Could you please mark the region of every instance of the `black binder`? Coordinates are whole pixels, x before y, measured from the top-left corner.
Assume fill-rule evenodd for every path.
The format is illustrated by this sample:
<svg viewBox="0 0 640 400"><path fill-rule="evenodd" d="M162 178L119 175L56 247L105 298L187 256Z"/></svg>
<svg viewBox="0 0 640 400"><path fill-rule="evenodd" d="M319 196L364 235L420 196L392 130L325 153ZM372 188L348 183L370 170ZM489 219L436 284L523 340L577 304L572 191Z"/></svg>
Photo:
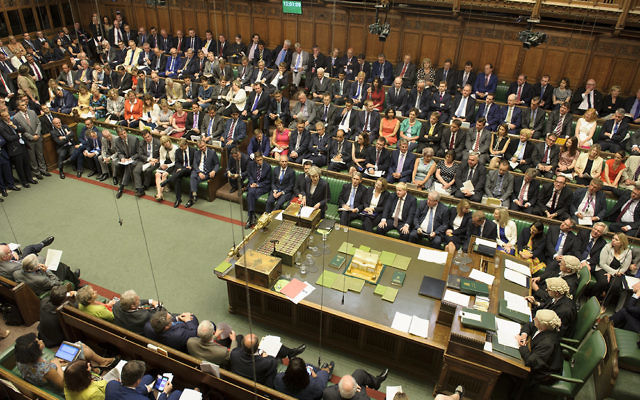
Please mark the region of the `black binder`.
<svg viewBox="0 0 640 400"><path fill-rule="evenodd" d="M446 284L444 280L432 278L427 276L424 276L419 290L419 294L425 296L431 297L436 299L441 300L444 294L444 291Z"/></svg>

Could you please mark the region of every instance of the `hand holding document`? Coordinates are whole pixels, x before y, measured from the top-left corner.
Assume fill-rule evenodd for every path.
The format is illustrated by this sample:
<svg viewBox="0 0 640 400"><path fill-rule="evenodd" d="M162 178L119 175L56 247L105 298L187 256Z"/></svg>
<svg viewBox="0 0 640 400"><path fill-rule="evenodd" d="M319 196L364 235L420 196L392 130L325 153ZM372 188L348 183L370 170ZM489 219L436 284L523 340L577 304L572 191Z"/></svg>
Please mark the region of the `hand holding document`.
<svg viewBox="0 0 640 400"><path fill-rule="evenodd" d="M46 265L48 270L53 271L57 271L63 252L64 251L52 249L48 249L45 264Z"/></svg>
<svg viewBox="0 0 640 400"><path fill-rule="evenodd" d="M473 193L474 191L474 187L471 181L470 180L466 180L463 184L462 189L462 191L469 191Z"/></svg>

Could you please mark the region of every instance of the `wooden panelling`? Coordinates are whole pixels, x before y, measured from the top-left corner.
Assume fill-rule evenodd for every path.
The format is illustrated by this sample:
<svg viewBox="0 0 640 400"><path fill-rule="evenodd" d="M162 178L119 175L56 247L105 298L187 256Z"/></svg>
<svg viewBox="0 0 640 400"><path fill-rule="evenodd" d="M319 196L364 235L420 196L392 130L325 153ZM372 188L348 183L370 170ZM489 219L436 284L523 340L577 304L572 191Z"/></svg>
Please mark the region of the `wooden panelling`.
<svg viewBox="0 0 640 400"><path fill-rule="evenodd" d="M589 70L587 74L589 78L594 78L598 82L605 82L610 72L612 67L613 57L607 56L602 56L598 57L592 57ZM605 90L606 88L600 87L601 90Z"/></svg>
<svg viewBox="0 0 640 400"><path fill-rule="evenodd" d="M458 42L457 37L441 37L441 43L440 47L439 56L436 60L431 61L436 65L440 65L447 59L455 59L456 50Z"/></svg>
<svg viewBox="0 0 640 400"><path fill-rule="evenodd" d="M570 52L566 61L565 68L564 72L565 76L569 78L571 82L572 88L577 88L582 86L583 82L582 75L583 77L585 66L586 68L587 55L579 53Z"/></svg>
<svg viewBox="0 0 640 400"><path fill-rule="evenodd" d="M482 42L478 40L469 39L465 38L462 44L461 52L465 61L468 60L472 61L475 67L479 68L483 65Z"/></svg>
<svg viewBox="0 0 640 400"><path fill-rule="evenodd" d="M433 65L437 65L437 60L439 56L440 44L440 38L437 36L428 34L422 35L421 48L421 52L419 57L416 57L421 60L424 58L430 58Z"/></svg>
<svg viewBox="0 0 640 400"><path fill-rule="evenodd" d="M171 25L169 14L169 12L167 8L157 8L156 10L157 24L155 24L158 28L158 32L162 28L168 29ZM174 32L173 29L172 32Z"/></svg>
<svg viewBox="0 0 640 400"><path fill-rule="evenodd" d="M542 75L541 68L543 62L543 58L544 50L541 48L534 48L526 51L524 61L520 73L527 75L531 82L537 81L537 78Z"/></svg>
<svg viewBox="0 0 640 400"><path fill-rule="evenodd" d="M402 43L402 51L400 57L404 57L404 54L408 54L412 56L413 61L419 65L420 53L420 35L417 33L408 32L404 32Z"/></svg>
<svg viewBox="0 0 640 400"><path fill-rule="evenodd" d="M637 62L636 60L622 59L617 59L614 66L612 67L612 71L611 76L609 80L610 85L617 85L621 86L623 92L633 92L638 88L632 85L633 80L634 80Z"/></svg>
<svg viewBox="0 0 640 400"><path fill-rule="evenodd" d="M499 62L495 66L497 75L503 79L506 77L515 77L519 74L516 70L517 63L516 61L522 48L521 45L507 44L502 46ZM483 44L483 55L487 54L487 44ZM500 48L499 43L490 43L498 49Z"/></svg>
<svg viewBox="0 0 640 400"><path fill-rule="evenodd" d="M343 52L346 50L347 46L346 26L340 25L333 25L331 29L333 45L331 46L334 48L338 48Z"/></svg>
<svg viewBox="0 0 640 400"><path fill-rule="evenodd" d="M330 30L331 30L328 20L327 23L321 22L315 22L315 42L319 47L321 52L325 54L329 54L331 47L331 34Z"/></svg>
<svg viewBox="0 0 640 400"><path fill-rule="evenodd" d="M351 25L349 28L348 46L353 48L356 55L365 52L361 45L365 42L365 38L366 34L362 26L355 26Z"/></svg>
<svg viewBox="0 0 640 400"><path fill-rule="evenodd" d="M244 40L246 44L251 40L251 36L253 32L251 29L251 19L249 15L239 15L237 19L238 27L236 31L240 33Z"/></svg>
<svg viewBox="0 0 640 400"><path fill-rule="evenodd" d="M283 40L282 35L282 25L280 21L273 18L268 18L268 35L269 41L268 47L272 48L272 49L279 45L282 45Z"/></svg>
<svg viewBox="0 0 640 400"><path fill-rule="evenodd" d="M296 21L294 18L289 17L282 20L282 26L284 38L291 40L292 44L296 44L298 35L297 31L298 29Z"/></svg>
<svg viewBox="0 0 640 400"><path fill-rule="evenodd" d="M541 57L542 61L542 66L541 70L540 75L544 74L548 74L550 76L552 84L557 85L564 75L563 70L563 66L566 54L566 52L561 50L549 50L551 49L545 51L543 56Z"/></svg>

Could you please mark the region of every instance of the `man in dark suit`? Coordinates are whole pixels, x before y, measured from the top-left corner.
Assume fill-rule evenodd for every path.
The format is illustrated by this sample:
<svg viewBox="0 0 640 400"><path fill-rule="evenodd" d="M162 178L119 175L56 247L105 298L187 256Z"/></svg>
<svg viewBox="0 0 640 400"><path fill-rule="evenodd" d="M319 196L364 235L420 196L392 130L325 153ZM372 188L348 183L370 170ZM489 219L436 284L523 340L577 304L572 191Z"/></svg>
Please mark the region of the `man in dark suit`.
<svg viewBox="0 0 640 400"><path fill-rule="evenodd" d="M453 94L456 90L457 72L453 69L452 60L450 59L446 59L443 64L443 67L437 69L435 75L435 80L434 84L438 84L443 81L446 82L446 86L448 91Z"/></svg>
<svg viewBox="0 0 640 400"><path fill-rule="evenodd" d="M253 90L247 98L245 110L243 110L242 115L244 119L251 120L256 120L266 113L269 105L269 96L264 92L262 84L256 82L253 86Z"/></svg>
<svg viewBox="0 0 640 400"><path fill-rule="evenodd" d="M470 122L474 121L475 107L475 99L471 97L472 89L471 85L467 84L462 90L461 93L457 94L451 104L450 110L450 114L452 119L458 119L462 122Z"/></svg>
<svg viewBox="0 0 640 400"><path fill-rule="evenodd" d="M576 90L571 97L571 110L572 114L583 115L587 109L594 108L598 112L600 112L603 104L603 96L601 92L596 89L596 81L592 78L587 80L586 85Z"/></svg>
<svg viewBox="0 0 640 400"><path fill-rule="evenodd" d="M101 173L101 166L99 161L99 157L101 153L101 143L102 139L100 134L94 130L90 130L85 137L85 143L83 153L83 159L93 166L93 171L89 173L88 177L96 175L101 175L98 177L100 181L104 181L108 176L103 176ZM80 177L82 174L82 170L79 168L77 173Z"/></svg>
<svg viewBox="0 0 640 400"><path fill-rule="evenodd" d="M327 57L327 71L332 78L337 78L339 71L344 72L344 66L342 63L343 59L340 55L340 51L337 47L332 50L331 56Z"/></svg>
<svg viewBox="0 0 640 400"><path fill-rule="evenodd" d="M356 171L351 175L351 183L345 183L338 198L339 211L340 217L340 223L345 226L349 226L351 220L357 218L358 218L358 213L364 209L363 199L365 196L367 189L361 184L362 178L361 173Z"/></svg>
<svg viewBox="0 0 640 400"><path fill-rule="evenodd" d="M362 111L357 114L357 120L354 132L352 132L351 138L355 140L357 135L362 132L368 132L369 141L370 143L376 140L379 135L380 121L380 113L375 110L372 100L366 100Z"/></svg>
<svg viewBox="0 0 640 400"><path fill-rule="evenodd" d="M120 169L124 169L123 175L116 198L120 198L123 194L124 188L129 182L131 178L133 170L137 167L138 164L142 164L140 157L140 141L134 136L129 137L126 130L119 126L115 128L118 135L118 137L115 142L115 147ZM133 174L134 182L134 187L137 189L142 187L141 177L137 174Z"/></svg>
<svg viewBox="0 0 640 400"><path fill-rule="evenodd" d="M188 49L192 49L196 54L202 47L202 41L197 35L194 29L193 28L189 28L188 33L188 35L186 39L186 48Z"/></svg>
<svg viewBox="0 0 640 400"><path fill-rule="evenodd" d="M151 185L155 172L159 165L159 153L160 145L159 141L153 137L150 131L144 131L143 136L143 141L139 147L139 161L133 169L134 178L134 182L140 182L141 186L136 186L136 197L140 197L144 195L144 191Z"/></svg>
<svg viewBox="0 0 640 400"><path fill-rule="evenodd" d="M556 134L550 133L546 137L544 142L538 144L533 156L533 164L535 169L543 176L547 178L552 178L558 165L559 160L560 148L555 143L557 139Z"/></svg>
<svg viewBox="0 0 640 400"><path fill-rule="evenodd" d="M247 202L248 220L246 226L247 230L256 224L257 220L255 213L255 204L258 198L270 191L272 182L271 168L269 164L264 163L263 155L258 150L254 154L254 160L249 164L248 171Z"/></svg>
<svg viewBox="0 0 640 400"><path fill-rule="evenodd" d="M247 134L246 129L247 129L247 125L245 121L239 119L240 114L236 107L232 105L231 118L226 121L222 139L222 146L225 147L236 146L245 138Z"/></svg>
<svg viewBox="0 0 640 400"><path fill-rule="evenodd" d="M475 120L476 120L482 117L487 121L487 128L492 132L496 131L498 126L501 122L501 113L500 106L494 103L494 99L495 95L491 93L485 97L485 102L480 104L476 113L475 114Z"/></svg>
<svg viewBox="0 0 640 400"><path fill-rule="evenodd" d="M431 92L425 90L426 84L424 80L419 80L416 85L409 94L404 107L402 110L402 115L408 115L410 110L414 108L418 110L418 115L416 116L420 119L426 119L427 115L431 102Z"/></svg>
<svg viewBox="0 0 640 400"><path fill-rule="evenodd" d="M516 104L521 105L528 106L533 96L533 88L527 81L527 76L521 73L518 77L516 82L511 83L507 92L507 95L516 94Z"/></svg>
<svg viewBox="0 0 640 400"><path fill-rule="evenodd" d="M566 177L559 175L557 175L553 184L543 185L540 192L538 204L534 210L533 214L543 216L547 218L562 220L569 218L569 207L571 203L572 195L571 189L566 186Z"/></svg>
<svg viewBox="0 0 640 400"><path fill-rule="evenodd" d="M405 182L401 182L396 185L396 191L387 203L383 213L383 217L377 227L376 232L383 235L394 228L398 231L401 240L408 241L415 215L417 206L416 198L407 192L407 186Z"/></svg>
<svg viewBox="0 0 640 400"><path fill-rule="evenodd" d="M240 61L240 65L238 68L238 79L240 79L243 87L249 85L251 82L251 78L253 74L254 67L251 63L250 65L247 56L243 56Z"/></svg>
<svg viewBox="0 0 640 400"><path fill-rule="evenodd" d="M522 110L521 125L522 129L530 129L534 132L532 138L537 139L543 138L546 119L546 114L544 110L539 107L540 99L537 95L531 99L530 107L529 110Z"/></svg>
<svg viewBox="0 0 640 400"><path fill-rule="evenodd" d="M602 235L606 234L608 231L607 225L603 222L596 222L593 226L591 230L580 229L577 235L575 250L576 256L579 260L582 267L588 267L591 271L595 271L595 267L599 264L601 250L608 243Z"/></svg>
<svg viewBox="0 0 640 400"><path fill-rule="evenodd" d="M155 72L159 74L164 72L166 69L166 61L167 57L160 48L155 48L153 57L151 60L150 68L152 72Z"/></svg>
<svg viewBox="0 0 640 400"><path fill-rule="evenodd" d="M114 380L109 382L104 391L105 399L136 400L143 400L148 399L148 395L149 387L154 384L156 377L149 374L145 375L146 365L144 361L137 360L133 360L126 363L122 369L120 380ZM173 385L169 382L163 390L160 396L168 400L178 400L183 392L179 390L173 391Z"/></svg>
<svg viewBox="0 0 640 400"><path fill-rule="evenodd" d="M354 139L359 116L359 112L353 109L354 101L349 97L345 102L345 106L338 115L337 124L337 129L342 129L345 133L346 137L350 139Z"/></svg>
<svg viewBox="0 0 640 400"><path fill-rule="evenodd" d="M291 117L289 105L289 100L283 96L281 91L275 91L272 98L271 98L265 120L265 131L268 131L269 126L279 119L283 122L284 126L286 126L289 124Z"/></svg>
<svg viewBox="0 0 640 400"><path fill-rule="evenodd" d="M365 75L363 72L362 74L358 73L356 76L356 78L351 86L351 91L349 97L352 101L353 105L360 106L363 102L367 95L367 91L370 85L365 81Z"/></svg>
<svg viewBox="0 0 640 400"><path fill-rule="evenodd" d="M384 54L380 53L377 58L377 62L373 63L371 67L371 74L368 81L371 82L375 77L379 77L381 80L383 85L388 86L393 82L394 77L392 64L388 61L386 59Z"/></svg>
<svg viewBox="0 0 640 400"><path fill-rule="evenodd" d="M119 43L124 41L124 37L120 25L119 21L114 21L113 24L113 28L108 32L107 36L108 40L112 47L113 46L117 46Z"/></svg>
<svg viewBox="0 0 640 400"><path fill-rule="evenodd" d="M69 92L59 87L58 87L56 91L56 95L50 106L51 111L66 114L70 114L71 110L77 105L77 99Z"/></svg>
<svg viewBox="0 0 640 400"><path fill-rule="evenodd" d="M365 82L370 82L372 66L369 62L365 60L365 55L361 52L357 57L357 61L354 66L352 75L347 75L347 79L355 79L360 72L364 72Z"/></svg>
<svg viewBox="0 0 640 400"><path fill-rule="evenodd" d="M470 153L478 153L479 163L483 165L487 164L489 160L489 153L491 142L491 133L486 128L486 121L481 117L476 122L472 130L467 131L465 138L465 144L464 151L462 155L462 163L465 163Z"/></svg>
<svg viewBox="0 0 640 400"><path fill-rule="evenodd" d="M473 63L470 61L466 61L463 70L459 71L457 75L456 87L456 91L461 92L465 85L470 84L473 88L476 78L476 74L473 70Z"/></svg>
<svg viewBox="0 0 640 400"><path fill-rule="evenodd" d="M512 200L509 208L512 210L523 212L531 214L537 205L538 199L538 195L540 186L539 182L535 180L536 170L530 167L523 176L518 175L514 177L514 180L512 196Z"/></svg>
<svg viewBox="0 0 640 400"><path fill-rule="evenodd" d="M379 376L374 376L362 369L357 369L350 375L344 375L340 380L338 384L330 386L324 389L322 396L322 400L368 400L367 389L378 390L383 382L386 378L389 370L385 369Z"/></svg>
<svg viewBox="0 0 640 400"><path fill-rule="evenodd" d="M355 77L354 71L355 67L358 63L358 59L354 54L354 48L348 48L345 55L340 62L346 75L345 78L352 81Z"/></svg>
<svg viewBox="0 0 640 400"><path fill-rule="evenodd" d="M552 269L551 264L555 261L556 270L558 258L564 255L576 255L577 237L573 232L574 220L570 218L566 218L560 225L550 225L546 233L545 252L545 257L548 268Z"/></svg>
<svg viewBox="0 0 640 400"><path fill-rule="evenodd" d="M286 63L287 67L291 64L291 61L293 50L291 47L291 41L285 38L283 45L279 45L273 50L274 60L274 64L276 67L280 65L280 63Z"/></svg>
<svg viewBox="0 0 640 400"><path fill-rule="evenodd" d="M187 113L187 117L185 123L185 132L182 137L189 139L193 136L200 136L202 132L201 127L203 123L204 118L204 114L200 106L196 101L191 106L191 111ZM202 137L205 138L204 134ZM211 140L209 138L208 142Z"/></svg>
<svg viewBox="0 0 640 400"><path fill-rule="evenodd" d="M319 122L315 124L317 133L311 135L308 146L306 156L313 162L314 166L321 167L327 165L327 156L329 148L330 135L327 134L323 122Z"/></svg>
<svg viewBox="0 0 640 400"><path fill-rule="evenodd" d="M195 55L193 50L187 49L184 56L181 60L180 66L177 71L177 75L179 78L183 78L186 76L195 76L199 71L199 63L197 58Z"/></svg>
<svg viewBox="0 0 640 400"><path fill-rule="evenodd" d="M545 131L546 134L550 133L554 133L558 138L567 138L574 135L574 132L572 130L572 116L569 112L569 103L565 103L560 106L558 110L553 111L549 116L547 120Z"/></svg>
<svg viewBox="0 0 640 400"><path fill-rule="evenodd" d="M640 226L640 207L638 207L640 200L640 185L636 184L632 191L624 191L611 211L606 215L605 220L610 222L609 225L609 229L613 232L622 232L626 234L629 234L637 231Z"/></svg>
<svg viewBox="0 0 640 400"><path fill-rule="evenodd" d="M632 123L636 124L640 123L640 89L638 89L635 96L632 96L626 99L624 103L624 108L626 112L630 115L625 118L628 123Z"/></svg>
<svg viewBox="0 0 640 400"><path fill-rule="evenodd" d="M293 169L288 167L288 157L285 155L281 155L278 166L273 169L271 188L265 207L265 212L269 213L275 209L283 209L285 205L291 198L293 194L295 181L295 173Z"/></svg>
<svg viewBox="0 0 640 400"><path fill-rule="evenodd" d="M407 89L413 87L415 82L416 76L416 68L415 64L411 62L411 55L405 54L403 58L403 62L396 65L395 74L396 77L400 77L402 80L402 87L407 88Z"/></svg>
<svg viewBox="0 0 640 400"><path fill-rule="evenodd" d="M444 82L440 82L438 86L438 91L432 96L430 110L440 112L439 122L446 123L450 120L449 116L451 100L451 95L448 93L446 84Z"/></svg>
<svg viewBox="0 0 640 400"><path fill-rule="evenodd" d="M402 87L403 82L402 78L396 77L393 81L393 86L389 88L385 96L385 103L384 108L386 109L390 108L397 111L401 111L403 110L408 99L409 93L406 89Z"/></svg>
<svg viewBox="0 0 640 400"><path fill-rule="evenodd" d="M325 93L322 97L322 103L317 105L315 116L315 120L311 122L313 123L322 122L329 131L329 132L333 132L334 128L338 121L339 117L339 109L335 105L331 103L331 97L329 93Z"/></svg>
<svg viewBox="0 0 640 400"><path fill-rule="evenodd" d="M602 181L598 178L592 179L587 188L583 188L577 189L574 193L570 208L570 215L581 219L586 218L591 219L592 223L603 220L606 214L606 200L604 192L602 190Z"/></svg>
<svg viewBox="0 0 640 400"><path fill-rule="evenodd" d="M479 158L477 153L470 153L466 164L461 164L465 166L457 169L455 181L455 189L454 196L458 198L465 198L471 201L477 202L481 201L484 189L486 176L486 171L483 165L478 163ZM473 191L466 187L466 190L463 186L466 181L470 181L473 186Z"/></svg>
<svg viewBox="0 0 640 400"><path fill-rule="evenodd" d="M489 63L484 66L483 72L478 74L475 81L474 85L474 89L476 96L476 100L485 99L488 94L492 93L496 94L497 85L498 81L497 77L493 72L494 66Z"/></svg>
<svg viewBox="0 0 640 400"><path fill-rule="evenodd" d="M545 74L541 77L540 82L536 83L533 87L533 96L540 98L540 107L546 110L551 110L553 107L553 92L554 88L549 84L550 76Z"/></svg>
<svg viewBox="0 0 640 400"><path fill-rule="evenodd" d="M531 131L527 129L522 129L519 134L519 140L511 140L504 155L504 159L509 161L512 169L517 171L524 172L529 168L534 166L535 144L528 139L530 139Z"/></svg>
<svg viewBox="0 0 640 400"><path fill-rule="evenodd" d="M343 69L338 71L337 77L338 79L332 82L330 86L329 92L331 96L332 101L337 105L341 106L349 96L351 89L351 81L346 80L346 75Z"/></svg>
<svg viewBox="0 0 640 400"><path fill-rule="evenodd" d="M190 176L190 199L185 205L186 209L194 205L197 200L197 191L199 183L213 179L219 168L220 164L218 157L215 151L207 147L205 140L198 140L198 149L195 153Z"/></svg>
<svg viewBox="0 0 640 400"><path fill-rule="evenodd" d="M163 187L170 183L174 185L176 200L174 204L174 208L178 208L181 203L182 185L183 178L190 177L193 167L193 163L195 156L195 151L193 147L189 147L186 139L182 138L179 142L179 147L175 154L175 168L169 179L165 180L161 184Z"/></svg>
<svg viewBox="0 0 640 400"><path fill-rule="evenodd" d="M497 236L497 227L496 223L487 219L484 211L478 210L473 212L471 221L464 244L463 243L462 249L468 249L471 238L473 236L484 238L490 240L495 240Z"/></svg>
<svg viewBox="0 0 640 400"><path fill-rule="evenodd" d="M640 284L636 283L632 288L634 294L627 301L623 308L616 312L611 318L611 320L616 328L622 329L635 332L640 333L640 300Z"/></svg>
<svg viewBox="0 0 640 400"><path fill-rule="evenodd" d="M417 152L421 153L424 148L428 147L432 148L435 152L439 151L442 134L445 125L439 122L439 114L436 112L432 112L426 123L422 123L422 128L418 140Z"/></svg>
<svg viewBox="0 0 640 400"><path fill-rule="evenodd" d="M166 97L165 79L160 79L158 74L154 72L151 73L151 78L148 83L147 88L147 92L153 97L156 102L158 102Z"/></svg>
<svg viewBox="0 0 640 400"><path fill-rule="evenodd" d="M388 183L406 182L410 181L415 162L415 154L408 152L408 142L405 138L398 141L398 149L393 152L391 156L391 163L386 175Z"/></svg>
<svg viewBox="0 0 640 400"><path fill-rule="evenodd" d="M312 99L316 101L322 99L322 97L325 93L329 93L329 88L331 83L331 79L325 76L325 72L324 68L320 67L312 77L308 75L311 81L309 93L310 93Z"/></svg>
<svg viewBox="0 0 640 400"><path fill-rule="evenodd" d="M271 52L267 49L266 50L264 41L260 40L258 43L258 48L255 52L253 60L253 65L258 65L259 61L264 61L265 65L271 65L272 60L272 56Z"/></svg>
<svg viewBox="0 0 640 400"><path fill-rule="evenodd" d="M224 131L225 125L225 120L222 116L217 114L217 109L216 111L215 105L210 105L207 109L207 114L202 117L202 121L200 125L200 132L203 139L209 144L213 140L219 140L222 135ZM193 120L193 114L192 117Z"/></svg>
<svg viewBox="0 0 640 400"><path fill-rule="evenodd" d="M412 242L422 244L425 240L429 246L440 250L443 237L448 226L447 220L448 216L448 207L440 203L440 194L435 191L429 192L427 200L420 205L414 217L413 228L408 239Z"/></svg>
<svg viewBox="0 0 640 400"><path fill-rule="evenodd" d="M333 140L330 140L328 152L328 170L338 172L344 171L350 166L351 158L351 143L344 138L344 131L338 129Z"/></svg>
<svg viewBox="0 0 640 400"><path fill-rule="evenodd" d="M364 173L367 177L372 178L379 176L377 171L380 171L384 176L391 162L391 153L386 147L386 139L381 136L376 139L375 146L370 146L367 150L366 154L365 169Z"/></svg>
<svg viewBox="0 0 640 400"><path fill-rule="evenodd" d="M629 127L626 121L624 121L625 111L623 108L619 108L614 114L613 118L606 121L602 126L600 134L597 143L601 145L601 151L616 152L623 149L622 142L626 137Z"/></svg>
<svg viewBox="0 0 640 400"><path fill-rule="evenodd" d="M455 152L455 160L460 161L462 158L465 151L465 144L466 136L464 132L460 131L461 121L455 120L451 122L448 128L444 128L443 131L439 149L437 153L438 157L444 157L447 151L451 150Z"/></svg>
<svg viewBox="0 0 640 400"><path fill-rule="evenodd" d="M500 123L507 123L509 134L516 134L519 130L521 125L521 121L522 111L517 105L516 99L516 95L512 94L508 96L507 102L508 104L501 109Z"/></svg>
<svg viewBox="0 0 640 400"><path fill-rule="evenodd" d="M306 157L309 144L311 138L309 133L306 129L305 125L303 121L298 121L296 125L296 130L291 133L289 140L289 156L292 162L301 163Z"/></svg>
<svg viewBox="0 0 640 400"><path fill-rule="evenodd" d="M231 188L228 193L235 193L239 188L238 179L240 179L242 189L246 186L246 180L248 176L248 172L249 156L241 151L236 147L230 149L230 156L228 160L227 170L225 173Z"/></svg>
<svg viewBox="0 0 640 400"><path fill-rule="evenodd" d="M159 73L161 76L168 77L172 78L177 77L179 68L184 64L179 56L177 51L174 47L169 52L169 57L167 58L165 63L166 67L164 71Z"/></svg>
<svg viewBox="0 0 640 400"><path fill-rule="evenodd" d="M183 313L177 316L173 316L165 310L159 310L152 315L149 321L145 324L144 331L146 337L159 342L180 351L187 352L186 343L189 338L197 336L197 330L199 323L196 317L190 313Z"/></svg>
<svg viewBox="0 0 640 400"><path fill-rule="evenodd" d="M510 200L513 192L514 179L513 175L509 173L509 164L505 159L501 159L497 170L492 170L488 171L484 188L484 195L488 198L490 197L500 199L502 207L508 208L510 204Z"/></svg>

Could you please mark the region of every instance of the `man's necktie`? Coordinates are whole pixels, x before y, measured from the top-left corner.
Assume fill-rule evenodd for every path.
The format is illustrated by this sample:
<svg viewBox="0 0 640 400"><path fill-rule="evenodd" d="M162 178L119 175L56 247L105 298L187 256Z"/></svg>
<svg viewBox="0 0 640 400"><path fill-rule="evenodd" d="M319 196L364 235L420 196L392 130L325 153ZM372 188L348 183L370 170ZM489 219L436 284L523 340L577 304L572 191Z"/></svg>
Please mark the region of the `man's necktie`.
<svg viewBox="0 0 640 400"><path fill-rule="evenodd" d="M615 122L612 130L612 138L615 134L616 135L618 128L619 123L617 122Z"/></svg>
<svg viewBox="0 0 640 400"><path fill-rule="evenodd" d="M554 130L554 133L555 135L559 135L562 130L564 118L565 118L565 115L561 115L557 124Z"/></svg>
<svg viewBox="0 0 640 400"><path fill-rule="evenodd" d="M561 245L564 238L565 233L564 232L560 232L557 242L555 246L555 252L558 253Z"/></svg>
<svg viewBox="0 0 640 400"><path fill-rule="evenodd" d="M513 111L513 107L508 107L508 111L505 120L506 123L511 123L512 115Z"/></svg>
<svg viewBox="0 0 640 400"><path fill-rule="evenodd" d="M251 111L255 111L257 107L258 102L260 97L260 93L258 93L255 98Z"/></svg>
<svg viewBox="0 0 640 400"><path fill-rule="evenodd" d="M396 169L396 173L401 173L402 171L405 158L405 154L401 152L400 153L398 157L398 164Z"/></svg>
<svg viewBox="0 0 640 400"><path fill-rule="evenodd" d="M592 104L591 97L593 92L590 92L587 96L587 100L588 108L592 108Z"/></svg>
<svg viewBox="0 0 640 400"><path fill-rule="evenodd" d="M449 147L450 150L454 148L455 140L455 135L457 135L453 132L450 132L451 136L450 140Z"/></svg>
<svg viewBox="0 0 640 400"><path fill-rule="evenodd" d="M208 125L207 132L206 136L211 136L212 127L214 122L214 118L210 118L210 121Z"/></svg>
<svg viewBox="0 0 640 400"><path fill-rule="evenodd" d="M547 163L548 161L549 150L549 146L545 144L545 150L544 155L542 161L542 163Z"/></svg>
<svg viewBox="0 0 640 400"><path fill-rule="evenodd" d="M433 228L433 224L434 210L433 208L429 208L428 214L428 218L427 229L426 233L429 234L432 232Z"/></svg>
<svg viewBox="0 0 640 400"><path fill-rule="evenodd" d="M394 220L393 225L393 226L397 228L399 223L400 212L401 210L404 199L405 198L398 198L398 200L396 204L396 209L394 213L393 220Z"/></svg>
<svg viewBox="0 0 640 400"><path fill-rule="evenodd" d="M474 152L478 152L479 148L479 143L481 132L482 131L477 131L476 137L475 139L475 143L473 148Z"/></svg>
<svg viewBox="0 0 640 400"><path fill-rule="evenodd" d="M486 75L485 78L485 88L486 90L489 85L490 75Z"/></svg>
<svg viewBox="0 0 640 400"><path fill-rule="evenodd" d="M354 203L356 188L352 185L350 194L349 198L348 205L351 209L352 207L353 209Z"/></svg>
<svg viewBox="0 0 640 400"><path fill-rule="evenodd" d="M346 112L343 116L342 120L341 121L340 125L344 125L348 115L349 115L349 112Z"/></svg>
<svg viewBox="0 0 640 400"><path fill-rule="evenodd" d="M552 198L551 206L551 210L554 211L556 209L556 205L558 196L558 191L554 190Z"/></svg>
<svg viewBox="0 0 640 400"><path fill-rule="evenodd" d="M520 191L518 197L519 202L522 203L524 202L524 197L528 189L528 185L530 184L523 180L523 183Z"/></svg>
<svg viewBox="0 0 640 400"><path fill-rule="evenodd" d="M322 119L322 120L326 122L327 121L328 111L328 106L325 105L324 108Z"/></svg>
<svg viewBox="0 0 640 400"><path fill-rule="evenodd" d="M364 130L369 131L369 124L370 112L366 111L365 113L365 117Z"/></svg>
<svg viewBox="0 0 640 400"><path fill-rule="evenodd" d="M516 100L519 102L520 100L521 102L521 97L522 89L523 85L519 85L518 87Z"/></svg>
<svg viewBox="0 0 640 400"><path fill-rule="evenodd" d="M233 137L234 132L236 123L237 120L233 120L227 135L227 140L231 140Z"/></svg>
<svg viewBox="0 0 640 400"><path fill-rule="evenodd" d="M485 120L487 119L488 113L490 109L491 104L486 104L484 115Z"/></svg>
<svg viewBox="0 0 640 400"><path fill-rule="evenodd" d="M381 151L380 150L376 150L376 159L375 164L377 170L377 167L381 153Z"/></svg>
<svg viewBox="0 0 640 400"><path fill-rule="evenodd" d="M533 129L535 120L535 116L536 116L537 109L531 112L531 115L529 124L529 128L532 129Z"/></svg>
<svg viewBox="0 0 640 400"><path fill-rule="evenodd" d="M625 213L626 213L631 206L633 201L631 198L625 205L622 209L619 215L616 220L616 222L620 222Z"/></svg>
<svg viewBox="0 0 640 400"><path fill-rule="evenodd" d="M415 108L417 109L421 108L419 107L420 105L420 99L421 93L418 92L416 96Z"/></svg>
<svg viewBox="0 0 640 400"><path fill-rule="evenodd" d="M361 85L362 84L358 83L357 87L356 96L354 96L358 99L359 99L361 91Z"/></svg>
<svg viewBox="0 0 640 400"><path fill-rule="evenodd" d="M473 177L474 172L474 168L471 168L469 171L468 175L467 180L471 181Z"/></svg>
<svg viewBox="0 0 640 400"><path fill-rule="evenodd" d="M189 160L189 155L188 150L183 150L183 156L185 167L190 165Z"/></svg>
<svg viewBox="0 0 640 400"><path fill-rule="evenodd" d="M279 178L279 183L282 183L284 177L285 171L285 169L281 169L280 171Z"/></svg>
<svg viewBox="0 0 640 400"><path fill-rule="evenodd" d="M591 237L587 246L581 257L583 259L587 259L593 246L595 242L595 238Z"/></svg>
<svg viewBox="0 0 640 400"><path fill-rule="evenodd" d="M582 210L582 212L586 212L589 208L591 204L593 198L592 194L589 194L588 193L586 202Z"/></svg>
<svg viewBox="0 0 640 400"><path fill-rule="evenodd" d="M448 72L448 70L443 70L443 81L446 81Z"/></svg>
<svg viewBox="0 0 640 400"><path fill-rule="evenodd" d="M405 63L403 66L402 70L401 71L400 77L404 78L405 72L406 74L407 66L409 66Z"/></svg>
<svg viewBox="0 0 640 400"><path fill-rule="evenodd" d="M193 120L194 118L193 125L192 129L196 129L198 126L198 120L199 116L197 112L194 112L193 115Z"/></svg>
<svg viewBox="0 0 640 400"><path fill-rule="evenodd" d="M256 176L256 182L259 182L261 178L262 165L261 167L261 164L258 168Z"/></svg>

